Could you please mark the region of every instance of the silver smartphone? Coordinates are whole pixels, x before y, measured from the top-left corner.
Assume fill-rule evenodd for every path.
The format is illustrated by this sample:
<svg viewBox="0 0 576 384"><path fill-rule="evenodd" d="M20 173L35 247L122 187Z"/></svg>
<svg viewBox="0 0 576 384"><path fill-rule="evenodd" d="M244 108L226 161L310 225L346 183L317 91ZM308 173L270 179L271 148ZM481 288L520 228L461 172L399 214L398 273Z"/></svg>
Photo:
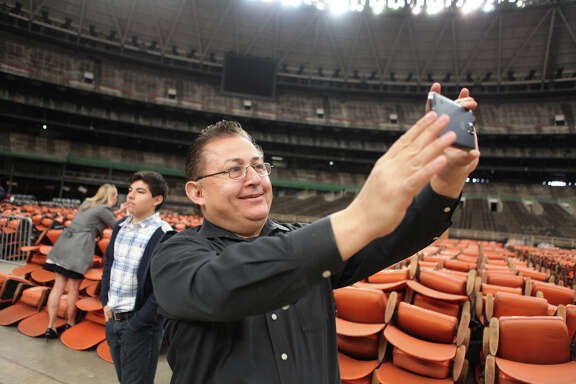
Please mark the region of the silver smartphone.
<svg viewBox="0 0 576 384"><path fill-rule="evenodd" d="M438 115L447 114L450 118L450 122L441 135L451 131L455 132L457 137L453 145L468 150L475 149L476 147L475 140L476 142L475 118L473 112L463 107L454 101L435 92L431 92L428 96L430 102L431 110L435 111Z"/></svg>

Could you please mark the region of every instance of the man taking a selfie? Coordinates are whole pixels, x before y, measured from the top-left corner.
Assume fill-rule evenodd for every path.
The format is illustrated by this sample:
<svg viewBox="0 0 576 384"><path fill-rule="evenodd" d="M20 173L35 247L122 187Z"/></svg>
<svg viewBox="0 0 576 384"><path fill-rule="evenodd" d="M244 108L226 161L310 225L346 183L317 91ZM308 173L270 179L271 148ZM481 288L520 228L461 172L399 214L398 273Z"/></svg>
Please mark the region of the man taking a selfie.
<svg viewBox="0 0 576 384"><path fill-rule="evenodd" d="M456 138L453 132L440 136L450 118L429 112L395 142L383 156L378 159L360 192L347 208L308 225L276 223L268 217L272 201L271 170L261 150L238 122L222 121L206 128L190 147L186 170L187 174L186 195L203 210L204 222L202 226L181 232L159 246L152 259L151 274L160 312L165 318L164 328L168 347L168 361L173 371L172 383L230 384L235 383L340 384L332 290L358 281L415 253L429 244L450 226L452 214L468 175L477 167L479 150L465 151L450 146ZM472 110L477 106L465 88L460 94L459 103ZM439 92L439 84L434 84L432 91Z"/></svg>

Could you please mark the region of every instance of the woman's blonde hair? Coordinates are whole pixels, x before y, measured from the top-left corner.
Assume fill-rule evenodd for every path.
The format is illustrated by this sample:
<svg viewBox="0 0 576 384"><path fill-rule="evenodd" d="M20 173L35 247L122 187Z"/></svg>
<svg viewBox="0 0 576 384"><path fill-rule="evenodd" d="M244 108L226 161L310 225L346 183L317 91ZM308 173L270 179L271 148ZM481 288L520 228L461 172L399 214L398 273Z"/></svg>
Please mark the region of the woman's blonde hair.
<svg viewBox="0 0 576 384"><path fill-rule="evenodd" d="M114 199L117 195L117 190L115 186L111 184L102 184L95 195L86 199L80 210L86 210L95 207L99 205L106 205L111 207L115 204Z"/></svg>

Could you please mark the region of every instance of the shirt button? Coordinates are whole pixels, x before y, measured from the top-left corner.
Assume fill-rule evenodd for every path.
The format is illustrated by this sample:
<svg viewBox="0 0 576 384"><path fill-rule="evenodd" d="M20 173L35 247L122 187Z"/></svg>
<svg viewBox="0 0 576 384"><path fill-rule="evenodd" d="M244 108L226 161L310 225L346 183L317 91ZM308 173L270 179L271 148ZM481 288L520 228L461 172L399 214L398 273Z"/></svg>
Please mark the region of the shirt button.
<svg viewBox="0 0 576 384"><path fill-rule="evenodd" d="M451 209L450 207L445 207L443 210L443 212L448 213L452 210Z"/></svg>
<svg viewBox="0 0 576 384"><path fill-rule="evenodd" d="M285 311L289 309L290 307L290 305L286 305L281 308Z"/></svg>
<svg viewBox="0 0 576 384"><path fill-rule="evenodd" d="M278 317L274 312L271 316L272 320L277 320Z"/></svg>
<svg viewBox="0 0 576 384"><path fill-rule="evenodd" d="M324 270L326 271L322 272L322 277L325 278L330 278L332 274L330 270Z"/></svg>
<svg viewBox="0 0 576 384"><path fill-rule="evenodd" d="M288 355L285 353L284 352L281 356L281 359L284 360L284 361L288 359Z"/></svg>

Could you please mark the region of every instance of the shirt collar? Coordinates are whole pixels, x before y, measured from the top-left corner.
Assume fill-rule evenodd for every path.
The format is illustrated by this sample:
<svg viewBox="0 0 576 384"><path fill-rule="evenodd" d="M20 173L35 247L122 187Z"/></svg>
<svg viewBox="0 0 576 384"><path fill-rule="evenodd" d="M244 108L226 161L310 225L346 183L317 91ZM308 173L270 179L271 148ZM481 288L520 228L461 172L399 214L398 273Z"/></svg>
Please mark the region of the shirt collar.
<svg viewBox="0 0 576 384"><path fill-rule="evenodd" d="M121 226L121 227L125 225L137 227L145 227L157 224L157 222L161 220L158 212L157 212L152 215L146 218L138 223L134 224L132 222L133 217L131 215L125 220L123 222L118 225Z"/></svg>
<svg viewBox="0 0 576 384"><path fill-rule="evenodd" d="M200 233L207 238L218 238L222 237L234 239L239 240L246 240L246 238L239 237L235 234L212 223L205 218L199 232ZM289 228L268 218L264 225L264 226L259 237L262 236L266 236L270 235L273 231L278 230L288 232Z"/></svg>

